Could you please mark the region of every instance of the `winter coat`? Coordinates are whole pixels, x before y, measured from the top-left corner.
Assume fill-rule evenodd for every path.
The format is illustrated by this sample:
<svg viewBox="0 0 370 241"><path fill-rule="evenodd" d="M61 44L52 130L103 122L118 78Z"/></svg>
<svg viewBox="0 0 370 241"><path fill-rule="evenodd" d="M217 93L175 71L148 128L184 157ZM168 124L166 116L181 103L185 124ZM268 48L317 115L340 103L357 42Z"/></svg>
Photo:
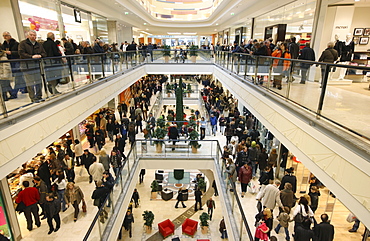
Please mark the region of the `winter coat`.
<svg viewBox="0 0 370 241"><path fill-rule="evenodd" d="M29 59L33 57L31 56L38 54L42 56L42 57L46 57L47 56L45 51L43 47L40 43L37 42L33 45L29 39L27 38L19 43L18 49L18 53L19 53L21 59Z"/></svg>
<svg viewBox="0 0 370 241"><path fill-rule="evenodd" d="M80 202L84 199L84 195L80 187L75 185L73 189L73 190L68 190L66 189L64 196L65 199L67 204L71 203L74 204L71 202L76 201L78 205ZM72 191L74 194L74 199L76 200L72 200L72 196L70 195L70 191Z"/></svg>
<svg viewBox="0 0 370 241"><path fill-rule="evenodd" d="M110 165L109 167L110 162L109 161L109 157L108 155L102 156L100 154L99 159L99 163L103 164L105 170L108 171L109 171Z"/></svg>
<svg viewBox="0 0 370 241"><path fill-rule="evenodd" d="M338 53L335 49L331 48L326 48L322 53L318 61L320 62L333 63L338 59Z"/></svg>
<svg viewBox="0 0 370 241"><path fill-rule="evenodd" d="M279 187L280 190L283 190L286 183L290 183L292 185L292 189L293 193L296 193L297 181L296 176L289 174L288 174L284 176L281 181L281 185Z"/></svg>
<svg viewBox="0 0 370 241"><path fill-rule="evenodd" d="M229 174L229 178L234 182L236 181L237 177L236 167L234 163L233 163L229 165L227 170L225 171Z"/></svg>
<svg viewBox="0 0 370 241"><path fill-rule="evenodd" d="M264 189L261 197L263 198L262 200L263 206L273 210L274 209L276 204L278 204L279 207L283 207L280 197L280 192L276 185L274 184L271 184L267 185L265 189Z"/></svg>
<svg viewBox="0 0 370 241"><path fill-rule="evenodd" d="M7 53L7 58L10 59L19 59L18 48L19 43L14 39L12 39L14 38L10 39L9 43L6 41L4 41L2 47L1 45L2 50L10 49L8 50L12 52L11 53L9 56Z"/></svg>
<svg viewBox="0 0 370 241"><path fill-rule="evenodd" d="M281 226L285 228L288 228L289 224L289 222L293 221L290 217L288 213L283 212L281 213L280 214L277 219L278 219Z"/></svg>
<svg viewBox="0 0 370 241"><path fill-rule="evenodd" d="M242 166L239 171L239 176L238 174L239 180L240 182L244 184L248 184L252 178L252 174L251 167L249 166L247 166L247 168L244 166Z"/></svg>
<svg viewBox="0 0 370 241"><path fill-rule="evenodd" d="M12 76L11 66L9 62L2 62L4 63L0 63L0 80L9 80L13 77ZM8 60L7 56L6 56L5 52L1 51L0 54L0 61Z"/></svg>
<svg viewBox="0 0 370 241"><path fill-rule="evenodd" d="M291 191L293 190L285 189L280 192L280 198L283 205L283 206L287 206L291 208L294 206L294 193Z"/></svg>
<svg viewBox="0 0 370 241"><path fill-rule="evenodd" d="M99 209L105 200L110 191L109 188L103 186L101 187L96 187L96 188L93 192L91 198L94 199L99 199L98 207Z"/></svg>
<svg viewBox="0 0 370 241"><path fill-rule="evenodd" d="M92 176L94 181L98 181L102 179L103 175L103 173L105 170L103 164L96 162L95 162L89 167L89 171Z"/></svg>
<svg viewBox="0 0 370 241"><path fill-rule="evenodd" d="M286 51L285 51L282 55L281 50L277 49L272 53L272 57L285 58L290 59L291 57L290 53ZM283 60L283 71L287 70L290 66L291 62L287 60ZM276 68L280 67L279 66L280 59L274 59L273 63L273 67Z"/></svg>
<svg viewBox="0 0 370 241"><path fill-rule="evenodd" d="M55 199L52 201L47 201L45 204L44 211L45 209L46 216L50 218L55 216L55 215L59 214L59 213L61 209L61 203L59 199Z"/></svg>

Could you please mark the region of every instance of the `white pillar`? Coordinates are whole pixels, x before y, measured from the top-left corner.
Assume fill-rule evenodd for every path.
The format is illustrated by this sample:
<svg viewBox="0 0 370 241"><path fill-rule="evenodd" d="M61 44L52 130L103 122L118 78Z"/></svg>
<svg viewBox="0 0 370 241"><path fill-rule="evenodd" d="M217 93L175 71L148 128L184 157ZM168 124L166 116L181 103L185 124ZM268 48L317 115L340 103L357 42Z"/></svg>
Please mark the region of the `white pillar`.
<svg viewBox="0 0 370 241"><path fill-rule="evenodd" d="M1 14L0 15L0 34L1 34L5 31L9 31L12 36L12 37L20 42L21 40L25 39L25 35L23 30L22 19L18 3L18 0L1 0L0 3ZM0 40L3 41L3 39Z"/></svg>
<svg viewBox="0 0 370 241"><path fill-rule="evenodd" d="M117 43L117 23L118 22L109 20L107 21L108 33L108 42L111 43Z"/></svg>

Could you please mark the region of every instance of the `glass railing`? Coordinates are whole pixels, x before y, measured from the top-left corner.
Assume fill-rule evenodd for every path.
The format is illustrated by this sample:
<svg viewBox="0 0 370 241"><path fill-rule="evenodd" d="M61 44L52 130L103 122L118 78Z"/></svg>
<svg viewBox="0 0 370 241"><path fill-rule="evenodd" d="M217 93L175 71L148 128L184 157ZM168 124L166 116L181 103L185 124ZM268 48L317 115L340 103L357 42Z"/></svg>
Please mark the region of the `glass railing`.
<svg viewBox="0 0 370 241"><path fill-rule="evenodd" d="M136 170L132 168L134 164L137 160L135 142L128 154L126 159L123 164L119 172L117 177L115 177L115 184L112 190L105 200L101 207L98 211L93 220L83 240L85 241L92 240L96 241L101 239L106 233L107 227L114 216L114 213L122 207L119 204L119 198L123 195L125 195L129 184L131 180L129 178L131 174ZM102 213L107 212L107 218L104 222L100 221Z"/></svg>
<svg viewBox="0 0 370 241"><path fill-rule="evenodd" d="M317 118L324 118L358 135L370 140L370 128L363 128L370 125L370 117L367 105L369 98L369 94L367 94L369 87L367 83L370 76L370 67L327 63L269 57L227 52L222 51L215 54L215 63L245 80L259 86L295 103L315 114ZM365 85L351 87L353 82L360 82Z"/></svg>
<svg viewBox="0 0 370 241"><path fill-rule="evenodd" d="M151 146L149 140L136 140L130 151L124 164L119 173L119 175L116 179L114 188L97 213L83 240L85 241L92 240L102 240L103 236L109 233L112 226L108 224L114 221L115 214L117 214L122 207L118 205L122 194L128 197L132 196L125 193L127 186L130 182L130 176L135 171L133 166L136 162L140 162L140 158L146 157L157 158L164 158L166 157L184 159L182 158L195 159L206 158L215 163L217 168L214 175L218 175L222 184L218 188L220 192L226 193L224 201L226 204L226 212L234 214L229 216L232 227L226 227L230 236L231 231L237 240L254 240L249 227L251 225L247 220L240 200L237 194L235 184L229 181L226 171L225 161L222 157L222 150L217 140L196 140L201 146L198 150L193 150L190 144L189 140L177 140L173 146L173 140L154 140ZM108 214L108 219L104 222L99 221L100 216L104 209ZM168 146L170 148L169 152L165 150ZM159 151L158 146L161 146L161 152ZM230 189L235 190L233 193ZM171 150L175 147L175 151Z"/></svg>
<svg viewBox="0 0 370 241"><path fill-rule="evenodd" d="M213 63L214 58L212 58L213 54L212 55L213 51L209 50L195 50L183 49L185 50L175 49L168 50L160 49L155 49L151 51L150 52L146 50L148 58L147 59L148 62L157 63L163 63L178 64L187 63L185 64L192 63L203 63L201 64L208 63Z"/></svg>

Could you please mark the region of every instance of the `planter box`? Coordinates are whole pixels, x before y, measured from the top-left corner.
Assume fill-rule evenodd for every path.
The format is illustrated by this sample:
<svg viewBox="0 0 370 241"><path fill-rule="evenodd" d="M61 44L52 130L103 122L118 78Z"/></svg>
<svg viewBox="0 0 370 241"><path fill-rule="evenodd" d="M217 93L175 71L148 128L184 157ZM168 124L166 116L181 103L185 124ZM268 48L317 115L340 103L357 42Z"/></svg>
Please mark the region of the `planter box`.
<svg viewBox="0 0 370 241"><path fill-rule="evenodd" d="M196 60L197 56L192 56L190 57L192 62L195 63L196 63Z"/></svg>
<svg viewBox="0 0 370 241"><path fill-rule="evenodd" d="M165 63L169 63L170 57L168 56L164 56L164 59Z"/></svg>

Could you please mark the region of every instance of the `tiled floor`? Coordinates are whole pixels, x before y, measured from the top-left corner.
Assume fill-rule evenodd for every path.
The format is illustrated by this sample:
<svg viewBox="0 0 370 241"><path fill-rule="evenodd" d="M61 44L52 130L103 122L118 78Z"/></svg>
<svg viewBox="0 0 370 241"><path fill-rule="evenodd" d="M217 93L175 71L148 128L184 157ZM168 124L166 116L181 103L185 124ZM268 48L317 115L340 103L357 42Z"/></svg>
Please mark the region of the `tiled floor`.
<svg viewBox="0 0 370 241"><path fill-rule="evenodd" d="M87 203L88 209L87 213L81 213L77 222L73 223L72 208L61 214L62 224L60 231L47 236L48 227L44 219L40 228L36 228L30 232L26 229L25 220L23 215L19 215L19 221L22 232L23 240L31 241L56 240L82 240L96 213L96 208L92 205L91 194L94 189L94 184L89 184L86 170L76 167L76 182L83 189ZM157 224L162 221L168 218L172 220L186 211L182 208L174 209L175 200L164 201L162 200L150 200L150 184L154 177L154 170L147 170L143 184L136 184L140 197L140 206L133 211L135 222L133 225L133 238L129 238L127 232L123 230L123 236L122 240L146 240L150 235L145 233L143 225L143 220L141 215L144 210L150 210L154 212L155 217L152 234L157 232ZM364 229L362 224L357 233L349 233L348 230L353 226L345 221L348 211L345 206L337 200L335 204L332 218L332 223L335 227L335 241L361 240L361 235ZM181 228L176 229L175 236L179 236L181 240L189 241L198 238L208 238L215 241L221 240L219 230L218 232L219 222L223 215L221 208L219 197L214 197L217 207L214 213L214 217L210 224L210 230L208 234L204 235L198 230L194 238L182 235ZM256 205L255 194L247 193L245 197L241 199L244 210L253 234L254 234L254 217L256 213ZM321 190L320 204L315 216L318 221L319 215L325 211L326 200L328 199L327 190ZM298 181L298 189L301 190L301 181L303 176L307 177L309 173L302 164L298 164L295 168ZM206 139L218 139L222 147L225 143L225 138L218 132L215 137L206 136ZM286 240L282 231L277 235L273 233L280 240ZM109 152L112 147L112 143L107 143L106 148ZM200 211L191 218L199 220ZM189 207L193 204L194 200L190 200L185 203ZM240 187L237 183L237 192L240 196ZM254 185L258 185L257 181L253 180ZM278 224L274 219L274 227ZM294 225L290 225L290 233ZM247 240L247 236L243 236L243 240ZM164 240L171 240L173 236ZM140 133L138 138L143 138ZM329 197L331 203L333 199ZM81 169L81 177L79 174Z"/></svg>

